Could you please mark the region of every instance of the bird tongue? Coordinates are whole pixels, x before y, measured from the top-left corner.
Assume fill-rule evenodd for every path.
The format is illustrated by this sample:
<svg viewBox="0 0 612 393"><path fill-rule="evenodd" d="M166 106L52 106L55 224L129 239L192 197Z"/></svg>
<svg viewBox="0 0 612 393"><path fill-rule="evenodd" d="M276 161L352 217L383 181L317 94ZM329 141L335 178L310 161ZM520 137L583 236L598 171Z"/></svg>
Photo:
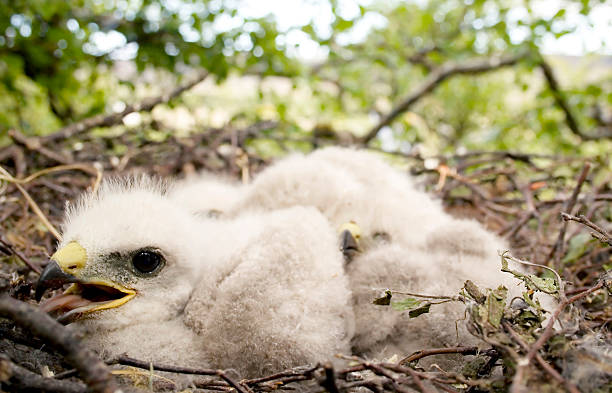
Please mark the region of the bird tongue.
<svg viewBox="0 0 612 393"><path fill-rule="evenodd" d="M64 310L68 311L88 305L93 302L82 297L76 294L69 293L71 294L62 293L55 296L45 301L40 304L40 308L45 312L50 313L57 310Z"/></svg>

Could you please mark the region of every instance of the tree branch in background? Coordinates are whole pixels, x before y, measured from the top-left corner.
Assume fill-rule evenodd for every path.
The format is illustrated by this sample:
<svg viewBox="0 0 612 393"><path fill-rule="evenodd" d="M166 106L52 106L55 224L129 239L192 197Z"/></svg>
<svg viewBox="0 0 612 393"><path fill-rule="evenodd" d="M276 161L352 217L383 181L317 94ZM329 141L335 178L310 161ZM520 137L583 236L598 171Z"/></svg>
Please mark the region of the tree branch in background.
<svg viewBox="0 0 612 393"><path fill-rule="evenodd" d="M608 129L605 127L600 127L595 133L585 133L580 126L577 119L574 116L568 102L567 102L552 68L548 62L546 62L540 55L539 66L543 73L549 88L551 91L557 105L564 113L567 126L574 134L585 140L594 140L608 138L612 137L612 130Z"/></svg>
<svg viewBox="0 0 612 393"><path fill-rule="evenodd" d="M138 103L127 106L123 111L106 115L97 115L72 124L62 128L55 132L40 139L41 143L47 143L71 137L85 132L96 127L109 127L120 123L125 116L133 112L150 111L159 104L168 102L203 81L209 74L207 71L201 71L195 79L167 93L160 96L146 99Z"/></svg>
<svg viewBox="0 0 612 393"><path fill-rule="evenodd" d="M89 349L82 346L75 334L64 327L48 315L27 303L18 301L3 294L0 298L0 316L12 319L19 325L33 334L41 338L61 352L65 354L69 363L79 370L81 376L93 392L106 393L113 393L118 390L106 365Z"/></svg>
<svg viewBox="0 0 612 393"><path fill-rule="evenodd" d="M591 221L583 215L575 216L562 212L561 213L562 218L566 221L575 221L584 225L596 231L596 233L592 232L591 233L592 236L600 241L612 246L612 236L608 232Z"/></svg>
<svg viewBox="0 0 612 393"><path fill-rule="evenodd" d="M419 86L385 116L364 136L359 141L365 145L375 138L380 130L394 121L400 115L405 112L414 104L427 94L434 90L441 82L452 76L459 74L476 74L494 70L504 67L514 65L523 58L527 56L528 52L523 52L517 55L501 57L493 57L485 59L476 59L470 60L460 63L449 62L432 71L420 86Z"/></svg>

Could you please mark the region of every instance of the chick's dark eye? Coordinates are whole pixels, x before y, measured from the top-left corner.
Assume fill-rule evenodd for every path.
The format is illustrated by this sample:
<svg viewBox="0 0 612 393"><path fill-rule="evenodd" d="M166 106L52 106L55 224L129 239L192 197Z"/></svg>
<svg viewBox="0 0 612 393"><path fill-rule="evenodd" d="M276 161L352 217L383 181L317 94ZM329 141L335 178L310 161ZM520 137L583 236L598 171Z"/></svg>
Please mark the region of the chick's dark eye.
<svg viewBox="0 0 612 393"><path fill-rule="evenodd" d="M163 262L163 257L158 253L154 251L138 251L132 258L132 263L134 267L138 272L143 273L151 273L158 269Z"/></svg>

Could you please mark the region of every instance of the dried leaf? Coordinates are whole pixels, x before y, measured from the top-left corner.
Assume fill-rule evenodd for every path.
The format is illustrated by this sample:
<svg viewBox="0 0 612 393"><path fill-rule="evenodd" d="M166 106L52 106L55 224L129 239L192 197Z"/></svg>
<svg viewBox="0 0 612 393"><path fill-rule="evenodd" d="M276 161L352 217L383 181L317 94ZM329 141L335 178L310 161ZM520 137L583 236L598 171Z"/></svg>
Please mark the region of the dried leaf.
<svg viewBox="0 0 612 393"><path fill-rule="evenodd" d="M464 283L464 287L466 291L477 303L482 304L486 301L486 297L480 290L472 281L468 280Z"/></svg>
<svg viewBox="0 0 612 393"><path fill-rule="evenodd" d="M382 296L375 299L374 298L373 304L378 305L388 306L391 302L392 294L390 290L386 290Z"/></svg>
<svg viewBox="0 0 612 393"><path fill-rule="evenodd" d="M549 294L553 295L557 295L559 291L559 287L558 284L554 278L546 277L539 277L533 274L525 274L515 270L509 269L507 260L505 254L501 254L501 259L502 267L501 271L510 273L517 278L522 280L527 288L534 291L540 291Z"/></svg>
<svg viewBox="0 0 612 393"><path fill-rule="evenodd" d="M492 290L487 297L486 303L487 311L488 316L487 319L490 324L496 328L499 328L503 316L506 303L507 288L500 286L496 290Z"/></svg>
<svg viewBox="0 0 612 393"><path fill-rule="evenodd" d="M429 313L431 303L427 303L422 306L413 310L409 311L409 317L411 318L415 318L423 314Z"/></svg>

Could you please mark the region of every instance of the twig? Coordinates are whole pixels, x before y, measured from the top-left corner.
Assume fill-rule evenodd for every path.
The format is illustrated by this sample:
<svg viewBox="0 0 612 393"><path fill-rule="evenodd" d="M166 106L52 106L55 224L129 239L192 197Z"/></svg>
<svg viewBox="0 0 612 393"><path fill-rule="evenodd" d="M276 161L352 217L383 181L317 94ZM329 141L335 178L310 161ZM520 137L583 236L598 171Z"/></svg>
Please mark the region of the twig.
<svg viewBox="0 0 612 393"><path fill-rule="evenodd" d="M577 180L577 183L564 209L569 214L571 214L576 202L581 189L585 181L591 166L589 162L586 162L583 167L581 172ZM554 267L557 271L561 271L562 266L560 266L561 256L563 252L564 244L564 238L567 228L567 222L564 222L560 230L558 238L549 256L554 262Z"/></svg>
<svg viewBox="0 0 612 393"><path fill-rule="evenodd" d="M450 77L459 74L476 74L498 69L504 67L513 65L526 56L527 52L518 55L503 57L494 57L482 60L480 59L469 60L462 63L447 63L435 70L431 72L421 85L417 86L410 94L386 115L364 136L359 140L364 146L377 136L378 132L384 127L388 125L392 122L400 115L405 112L414 104L427 94L436 88L441 82Z"/></svg>
<svg viewBox="0 0 612 393"><path fill-rule="evenodd" d="M150 111L159 104L166 103L203 81L208 75L208 71L201 71L194 80L176 88L173 90L160 96L146 99L139 103L127 106L122 112L105 115L97 115L67 126L47 136L41 138L42 145L59 140L66 139L87 131L96 127L106 127L119 124L125 116L133 112Z"/></svg>
<svg viewBox="0 0 612 393"><path fill-rule="evenodd" d="M561 215L564 220L569 222L569 220L578 222L596 231L598 233L591 233L592 236L597 239L612 246L612 236L606 231L591 221L583 215L575 216L562 212Z"/></svg>
<svg viewBox="0 0 612 393"><path fill-rule="evenodd" d="M422 393L433 393L431 389L424 385L421 379L422 376L427 378L427 374L419 372L409 367L388 363L382 363L379 365L375 365L367 363L366 362L366 366L370 366L370 369L375 372L376 368L382 368L391 370L392 371L407 374L409 374L413 381L415 385L419 388ZM392 375L386 374L381 374L392 380L395 384L396 381ZM373 365L375 368L371 368Z"/></svg>
<svg viewBox="0 0 612 393"><path fill-rule="evenodd" d="M565 283L557 271L547 266L534 263L519 259L513 256L507 251L500 254L501 257L504 258L509 259L514 262L528 266L543 268L553 273L554 274L558 289L559 297L562 302L566 300L565 289ZM536 282L535 282L526 275L520 275L526 278L537 288L541 291L545 293L552 294L544 289L539 287ZM516 275L516 272L507 271Z"/></svg>
<svg viewBox="0 0 612 393"><path fill-rule="evenodd" d="M312 374L316 370L321 366L317 365L313 367L309 367L305 369L301 366L302 370L299 370L296 368L269 375L264 377L252 379L243 380L242 382L250 386L274 380L281 378L292 377L307 376Z"/></svg>
<svg viewBox="0 0 612 393"><path fill-rule="evenodd" d="M457 296L435 295L427 295L409 292L391 290L390 292L393 294L397 294L402 295L418 297L420 298L433 299L449 300L456 301L462 301L462 297L461 296Z"/></svg>
<svg viewBox="0 0 612 393"><path fill-rule="evenodd" d="M19 251L13 248L11 244L9 243L0 235L0 245L1 245L11 253L16 256L24 262L29 268L35 272L40 275L42 271L42 269L37 265L32 262Z"/></svg>
<svg viewBox="0 0 612 393"><path fill-rule="evenodd" d="M65 355L68 362L78 369L80 374L92 391L103 393L112 393L117 391L116 386L106 365L97 357L93 351L82 346L76 335L49 316L29 304L15 300L5 295L0 295L0 315L13 319L17 324L43 339Z"/></svg>
<svg viewBox="0 0 612 393"><path fill-rule="evenodd" d="M5 383L9 386L14 386L19 391L55 392L60 393L87 393L87 386L79 382L65 381L52 378L47 378L26 369L14 363L4 355L0 355L0 370L8 371L10 375L9 379L1 382Z"/></svg>
<svg viewBox="0 0 612 393"><path fill-rule="evenodd" d="M45 147L41 142L39 138L31 137L27 137L18 131L14 129L8 131L8 135L18 144L23 146L29 150L35 151L44 156L48 158L61 164L68 165L72 163L73 159L62 155L56 152Z"/></svg>
<svg viewBox="0 0 612 393"><path fill-rule="evenodd" d="M26 184L40 177L51 173L74 170L79 170L95 176L95 180L91 189L95 192L102 180L102 171L94 166L85 164L71 164L69 165L61 165L43 169L32 174L22 179L11 176L5 169L0 172L0 180L7 181L16 184Z"/></svg>
<svg viewBox="0 0 612 393"><path fill-rule="evenodd" d="M478 353L478 347L460 347L442 348L438 348L422 350L415 352L407 357L403 358L398 364L403 365L410 363L425 357L434 355L443 354L457 353L465 355L474 355Z"/></svg>
<svg viewBox="0 0 612 393"><path fill-rule="evenodd" d="M149 370L152 366L154 370L177 373L194 375L217 376L227 382L230 386L234 388L240 393L252 393L252 391L246 386L233 380L223 370L213 369L202 369L167 365L163 365L147 362L129 357L125 355L122 355L115 359L109 361L110 364L116 363Z"/></svg>
<svg viewBox="0 0 612 393"><path fill-rule="evenodd" d="M158 364L140 360L130 357L124 354L114 359L108 360L106 364L120 364L149 370L152 364L154 370L168 372L183 374L193 375L214 376L218 375L218 370L214 369L204 369L184 367Z"/></svg>
<svg viewBox="0 0 612 393"><path fill-rule="evenodd" d="M367 362L363 364L365 368L370 370L376 374L388 378L391 382L394 390L399 393L409 393L405 388L401 386L395 377L388 371L376 364ZM424 385L420 392L424 393L430 393L431 391L427 389ZM422 384L419 378L418 382L415 379L415 384Z"/></svg>
<svg viewBox="0 0 612 393"><path fill-rule="evenodd" d="M39 218L55 238L59 241L61 241L62 237L58 230L55 228L47 218L38 205L25 189L22 185L15 181L16 179L11 176L9 172L5 170L1 165L0 167L0 174L4 175L4 177L7 177L12 180L15 186L22 194L34 212Z"/></svg>
<svg viewBox="0 0 612 393"><path fill-rule="evenodd" d="M331 363L327 363L323 366L325 377L320 383L323 388L325 388L328 393L339 393L338 386L337 388L335 373L333 367Z"/></svg>

